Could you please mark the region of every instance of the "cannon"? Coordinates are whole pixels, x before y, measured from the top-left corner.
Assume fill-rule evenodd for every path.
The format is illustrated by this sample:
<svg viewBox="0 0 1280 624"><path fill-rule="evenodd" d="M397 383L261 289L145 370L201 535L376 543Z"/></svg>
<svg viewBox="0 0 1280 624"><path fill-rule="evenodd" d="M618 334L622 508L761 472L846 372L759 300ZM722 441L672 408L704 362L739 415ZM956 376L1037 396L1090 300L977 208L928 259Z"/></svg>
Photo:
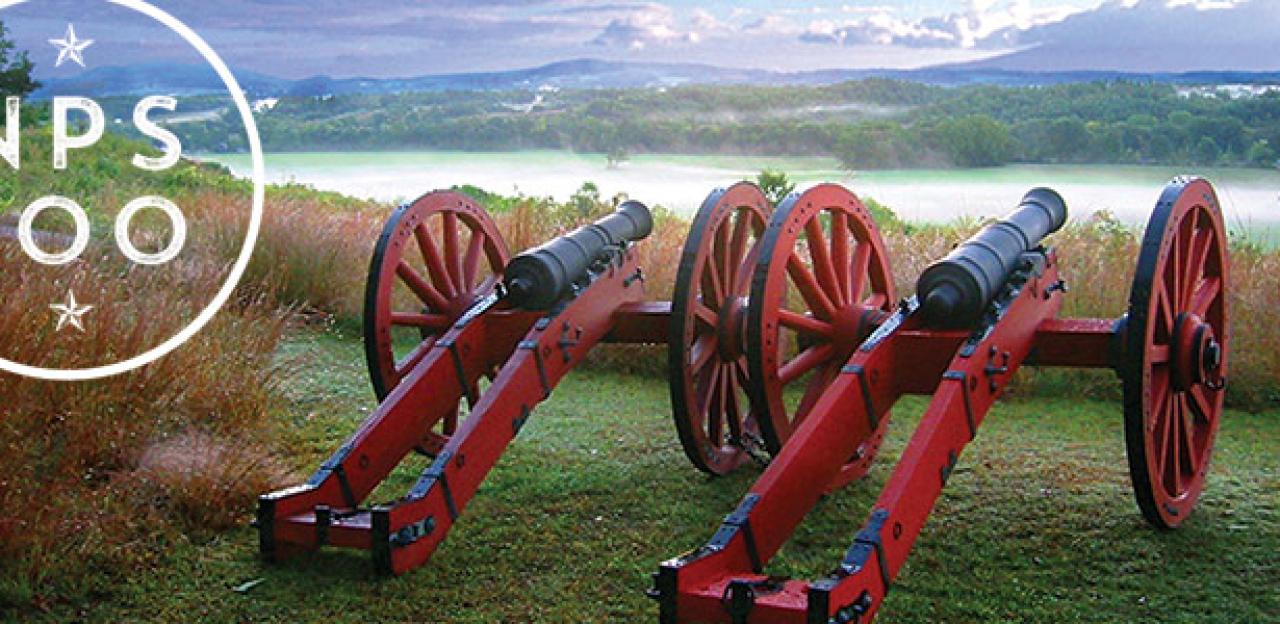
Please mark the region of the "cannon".
<svg viewBox="0 0 1280 624"><path fill-rule="evenodd" d="M723 476L747 464L767 465L757 483L704 547L662 563L651 591L662 622L855 622L873 618L966 444L974 438L987 411L1022 365L1113 368L1123 382L1126 445L1138 507L1150 523L1172 529L1185 520L1200 494L1222 406L1228 356L1226 234L1212 186L1199 178L1171 182L1158 202L1144 237L1127 313L1116 319L1058 319L1066 289L1055 254L1042 240L1065 222L1067 206L1049 189L1032 190L1018 209L927 269L911 298L898 298L884 241L863 201L839 184L820 184L787 198L775 209L756 185L743 182L710 193L691 222L669 301L644 301L644 280L636 250L653 227L648 210L638 202L625 202L611 215L512 258L492 218L470 197L454 191L435 191L395 210L376 243L366 286L363 342L377 408L304 484L260 496L256 520L261 555L274 562L327 545L368 550L379 573L403 574L426 562L460 518L489 471L565 375L601 342L667 347L673 421L688 461L704 473ZM820 497L865 475L879 452L895 401L907 393L935 397L863 528L832 573L812 583L770 577L764 567ZM389 501L370 501L393 470L415 451L432 459L407 492Z"/></svg>
<svg viewBox="0 0 1280 624"><path fill-rule="evenodd" d="M1066 223L1066 205L1060 196L1050 189L1038 188L1027 193L1018 209L1000 221L987 227L960 245L945 257L929 266L921 275L917 283L917 297L922 307L921 313L930 326L945 327L966 327L978 322L992 300L1016 269L1026 254L1038 246L1045 236L1060 229Z"/></svg>
<svg viewBox="0 0 1280 624"><path fill-rule="evenodd" d="M508 298L513 306L537 310L546 310L563 299L579 278L590 275L593 263L608 259L602 253L645 238L651 233L653 224L652 217L647 208L639 202L629 201L622 204L615 213L537 248L518 255L506 266L504 278Z"/></svg>
<svg viewBox="0 0 1280 624"><path fill-rule="evenodd" d="M1065 202L1050 189L1033 189L1009 217L988 227L924 270L914 296L894 302L881 243L856 197L839 187L819 186L784 200L770 218L752 268L744 342L752 406L769 449L783 443L755 484L702 547L661 563L649 595L658 601L660 622L851 623L874 620L965 446L975 438L989 409L1022 365L1109 368L1118 374L1123 389L1125 442L1133 490L1141 514L1154 526L1168 530L1185 522L1201 494L1223 405L1228 356L1227 247L1221 212L1212 185L1200 178L1177 178L1162 191L1143 237L1126 313L1115 319L1058 319L1067 288L1060 276L1057 252L1041 240L1066 221ZM864 473L882 438L896 400L908 393L933 397L875 504L842 559L810 583L768 575L768 562L830 486ZM795 392L783 392L791 380L805 380ZM857 242L851 254L844 238Z"/></svg>
<svg viewBox="0 0 1280 624"><path fill-rule="evenodd" d="M819 352L808 355L806 367L827 371L815 381L802 371L777 370L777 363L749 343L763 306L754 302L752 270L761 257L789 258L793 250L763 245L772 207L759 187L745 181L709 193L693 220L681 255L671 301L643 301L643 276L634 248L652 230L652 218L644 204L628 201L600 220L512 258L491 216L474 199L455 191L434 191L395 210L375 244L366 285L364 316L365 355L378 408L304 484L260 496L256 519L261 555L273 562L326 545L370 550L377 571L398 575L424 563L438 547L503 451L558 383L595 345L605 342L667 346L673 418L681 447L696 469L723 476L748 463L767 463L812 406L787 404L783 396L802 383L813 396L836 378L829 373L893 311L895 302L884 251L869 214L851 193L830 184L819 188L845 202L837 222L843 237L833 237L835 259L853 268L839 274L851 291L827 301L820 321L787 312L780 319L807 328L833 323L804 339ZM433 459L409 492L389 502L370 502L376 489L406 457L415 452ZM864 474L879 444L871 435L827 487L835 488ZM806 293L821 295L835 277L797 262L792 269ZM793 237L781 244L803 247L814 242ZM772 374L766 388L753 381Z"/></svg>
<svg viewBox="0 0 1280 624"><path fill-rule="evenodd" d="M771 207L758 187L744 182L712 193L704 204L682 257L675 302L643 302L643 275L633 247L654 227L649 210L640 202L628 201L600 220L512 258L492 218L474 199L454 191L434 191L394 211L375 245L366 286L364 314L365 355L378 408L304 484L260 496L256 519L261 555L273 562L326 545L370 550L377 571L399 575L425 562L440 544L505 448L564 376L599 342L665 345L671 335L681 336L672 371L684 382L672 387L683 400L675 418L687 453L705 471L720 475L769 450L757 444L755 417L746 410L704 400L708 394L723 398L727 380L701 377L707 357L718 350L722 301L702 301L702 285L734 304L744 293L748 253L762 232ZM433 458L429 466L406 494L387 502L370 502L370 497L404 459L414 452Z"/></svg>

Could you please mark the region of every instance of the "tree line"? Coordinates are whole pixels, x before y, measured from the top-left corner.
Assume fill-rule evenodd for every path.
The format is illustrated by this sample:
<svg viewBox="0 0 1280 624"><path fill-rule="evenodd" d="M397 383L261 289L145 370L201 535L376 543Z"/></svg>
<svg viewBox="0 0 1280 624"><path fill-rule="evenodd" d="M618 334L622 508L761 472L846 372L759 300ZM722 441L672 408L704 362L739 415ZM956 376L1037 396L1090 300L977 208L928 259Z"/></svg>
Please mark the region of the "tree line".
<svg viewBox="0 0 1280 624"><path fill-rule="evenodd" d="M1280 148L1280 91L1235 99L1211 91L1205 96L1162 83L1112 81L1039 87L984 86L945 88L891 80L873 79L816 87L692 86L679 88L545 92L463 92L306 97L285 99L258 120L268 150L478 150L564 149L620 155L630 153L720 153L833 156L849 169L952 166L977 167L1012 163L1111 163L1275 166ZM238 151L246 147L235 117L227 122L186 123L180 128L185 142L197 151Z"/></svg>

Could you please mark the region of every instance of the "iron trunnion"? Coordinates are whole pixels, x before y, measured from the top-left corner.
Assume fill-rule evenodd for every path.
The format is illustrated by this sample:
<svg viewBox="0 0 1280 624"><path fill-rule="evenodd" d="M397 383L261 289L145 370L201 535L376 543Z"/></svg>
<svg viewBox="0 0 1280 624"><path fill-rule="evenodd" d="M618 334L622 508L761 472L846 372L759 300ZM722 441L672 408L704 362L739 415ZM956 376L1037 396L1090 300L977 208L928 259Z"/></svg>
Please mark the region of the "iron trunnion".
<svg viewBox="0 0 1280 624"><path fill-rule="evenodd" d="M370 550L377 570L398 575L424 563L439 546L503 451L563 377L599 342L668 345L673 418L684 453L699 470L721 476L755 460L768 464L754 486L703 547L661 564L652 590L662 622L865 622L874 618L966 445L975 437L989 409L1021 365L1115 369L1123 385L1126 451L1138 507L1150 523L1168 529L1183 523L1200 495L1223 405L1228 352L1226 243L1220 208L1208 181L1181 177L1164 188L1144 235L1126 313L1117 319L1058 319L1066 291L1056 251L1041 242L1066 222L1066 203L1050 189L1033 189L1011 215L989 226L923 271L912 298L897 298L886 247L866 206L846 188L824 183L787 197L776 208L749 182L714 191L701 206L681 254L671 302L645 302L637 245L654 227L647 207L629 201L601 220L512 258L491 217L471 198L451 190L431 193L393 213L374 251L366 293L364 346L379 407L304 485L261 496L257 520L261 552L273 561L328 544ZM864 476L877 455L896 401L909 393L933 398L861 530L831 573L811 583L768 576L764 568L821 496ZM414 451L434 459L407 494L385 505L365 502L396 465Z"/></svg>

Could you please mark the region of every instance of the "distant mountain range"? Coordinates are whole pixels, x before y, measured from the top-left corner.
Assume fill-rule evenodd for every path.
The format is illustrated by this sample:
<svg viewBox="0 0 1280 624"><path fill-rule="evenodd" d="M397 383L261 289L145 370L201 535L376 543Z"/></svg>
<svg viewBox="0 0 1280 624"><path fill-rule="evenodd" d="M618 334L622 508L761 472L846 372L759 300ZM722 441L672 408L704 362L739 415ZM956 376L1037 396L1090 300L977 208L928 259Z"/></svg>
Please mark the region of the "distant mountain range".
<svg viewBox="0 0 1280 624"><path fill-rule="evenodd" d="M944 86L982 84L1025 86L1113 79L1143 80L1183 84L1261 83L1280 84L1280 72L1204 71L1181 73L1139 73L1115 71L1033 71L1019 68L1020 63L998 64L985 62L907 70L849 70L837 69L794 72L726 68L692 63L641 63L580 59L553 63L528 69L478 73L440 74L406 78L333 78L322 76L292 80L245 71L235 71L236 79L252 98L412 92L530 90L542 88L570 89L668 87L690 84L816 85L870 78L891 78ZM210 68L195 65L145 64L94 68L68 78L48 78L33 97L43 99L59 95L82 95L100 97L152 94L191 95L225 92L221 81Z"/></svg>
<svg viewBox="0 0 1280 624"><path fill-rule="evenodd" d="M966 69L997 69L1019 71L1055 72L1086 69L1154 72L1212 70L1227 68L1249 71L1272 71L1280 68L1280 38L1276 35L1280 21L1280 3L1275 0L1217 0L1213 1L1167 0L1101 2L1096 9L1082 11L1060 21L1049 22L1025 29L1010 29L996 35L987 43L997 49L1009 49L1005 53L957 66Z"/></svg>

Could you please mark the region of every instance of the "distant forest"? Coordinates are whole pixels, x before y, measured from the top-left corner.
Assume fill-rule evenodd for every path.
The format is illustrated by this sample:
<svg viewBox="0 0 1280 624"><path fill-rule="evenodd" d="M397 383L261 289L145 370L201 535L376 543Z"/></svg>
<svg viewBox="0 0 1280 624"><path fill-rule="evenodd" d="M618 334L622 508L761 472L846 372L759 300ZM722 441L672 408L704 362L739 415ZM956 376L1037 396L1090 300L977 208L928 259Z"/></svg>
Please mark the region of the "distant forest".
<svg viewBox="0 0 1280 624"><path fill-rule="evenodd" d="M614 160L636 153L717 153L834 156L848 169L956 166L993 166L1013 162L1054 163L1157 163L1273 167L1280 155L1280 91L1234 97L1212 88L1195 90L1162 83L1114 81L1034 87L977 86L950 88L883 79L871 79L818 87L690 86L665 89L421 93L300 97L283 99L258 116L262 140L270 151L433 150L505 151L527 149L563 149L610 154ZM198 121L177 126L189 151L243 151L245 147L239 124L200 116ZM186 112L217 107L215 100L184 100Z"/></svg>

